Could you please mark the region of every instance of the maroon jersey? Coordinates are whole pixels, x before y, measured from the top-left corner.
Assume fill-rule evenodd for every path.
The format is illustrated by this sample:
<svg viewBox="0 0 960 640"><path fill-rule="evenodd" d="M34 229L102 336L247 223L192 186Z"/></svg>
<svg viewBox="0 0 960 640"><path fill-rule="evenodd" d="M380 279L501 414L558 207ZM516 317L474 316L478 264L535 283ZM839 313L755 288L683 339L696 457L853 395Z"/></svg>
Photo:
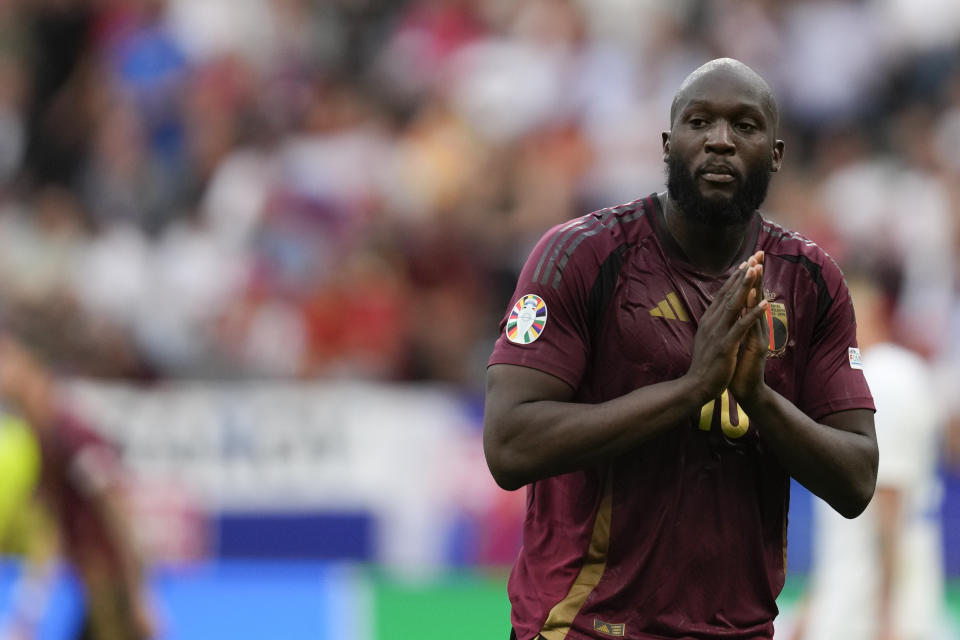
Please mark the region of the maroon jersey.
<svg viewBox="0 0 960 640"><path fill-rule="evenodd" d="M617 638L771 638L777 599L784 582L789 477L763 441L762 433L727 392L672 429L602 466L545 479L529 485L522 550L508 581L513 626L521 640L543 635L547 640ZM706 276L687 263L664 226L658 196L596 212L553 228L543 237L526 262L489 362L528 366L561 378L575 390L575 402L600 403L647 385L681 377L688 370L698 320L730 273ZM754 214L741 258L765 250L763 286L771 302L766 321L771 332L765 382L814 419L842 410L874 406L860 367L853 310L839 267L813 243Z"/></svg>
<svg viewBox="0 0 960 640"><path fill-rule="evenodd" d="M93 502L94 493L120 482L122 478L121 466L115 450L108 442L73 416L62 412L50 427L41 431L39 439L41 449L42 465L40 487L60 528L65 555L72 561L84 567L106 570L120 566L119 551L113 547L112 536L105 533L102 513Z"/></svg>

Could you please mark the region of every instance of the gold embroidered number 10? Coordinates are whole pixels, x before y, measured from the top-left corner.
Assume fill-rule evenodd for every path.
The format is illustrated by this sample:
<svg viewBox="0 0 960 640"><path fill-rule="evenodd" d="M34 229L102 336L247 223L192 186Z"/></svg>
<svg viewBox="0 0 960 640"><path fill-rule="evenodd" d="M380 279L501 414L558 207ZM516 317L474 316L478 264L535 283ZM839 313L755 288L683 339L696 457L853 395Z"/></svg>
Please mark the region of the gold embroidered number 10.
<svg viewBox="0 0 960 640"><path fill-rule="evenodd" d="M720 427L724 435L732 439L736 439L745 435L749 427L749 417L738 404L734 403L737 413L737 425L732 424L730 417L730 398L728 390L724 390L720 398L721 404L719 414ZM712 400L702 407L700 416L699 429L705 431L710 431L713 426L716 400Z"/></svg>

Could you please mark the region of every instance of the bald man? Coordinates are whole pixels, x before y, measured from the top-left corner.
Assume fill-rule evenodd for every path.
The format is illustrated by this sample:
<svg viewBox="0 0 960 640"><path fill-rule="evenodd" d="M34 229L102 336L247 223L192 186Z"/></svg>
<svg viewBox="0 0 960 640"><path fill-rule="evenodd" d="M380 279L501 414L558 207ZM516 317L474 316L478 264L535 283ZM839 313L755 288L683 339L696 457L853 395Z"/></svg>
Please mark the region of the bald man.
<svg viewBox="0 0 960 640"><path fill-rule="evenodd" d="M522 550L509 579L513 639L772 638L777 597L784 583L789 480L792 475L844 517L858 516L873 496L878 462L872 399L863 374L851 301L838 266L814 243L767 220L758 212L772 175L780 169L785 144L777 138L778 106L766 82L739 61L719 58L694 71L677 91L661 146L667 170L667 190L580 217L549 230L530 254L506 311L488 369L484 431L485 456L494 479L505 489L527 488Z"/></svg>

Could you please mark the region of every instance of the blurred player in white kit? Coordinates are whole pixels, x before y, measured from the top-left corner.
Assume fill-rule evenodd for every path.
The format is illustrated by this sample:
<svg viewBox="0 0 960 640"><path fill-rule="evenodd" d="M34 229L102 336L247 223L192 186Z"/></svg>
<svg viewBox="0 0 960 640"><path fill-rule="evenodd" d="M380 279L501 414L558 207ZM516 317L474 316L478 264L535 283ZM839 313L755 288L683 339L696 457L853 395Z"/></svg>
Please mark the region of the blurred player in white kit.
<svg viewBox="0 0 960 640"><path fill-rule="evenodd" d="M876 496L862 515L847 521L820 501L814 501L814 550L809 592L794 633L794 640L938 640L949 638L944 608L943 552L940 519L942 489L937 473L945 404L937 394L930 367L918 354L891 342L891 303L874 283L864 278L847 278L857 311L858 341L863 352L864 371L876 403L875 422L880 455Z"/></svg>

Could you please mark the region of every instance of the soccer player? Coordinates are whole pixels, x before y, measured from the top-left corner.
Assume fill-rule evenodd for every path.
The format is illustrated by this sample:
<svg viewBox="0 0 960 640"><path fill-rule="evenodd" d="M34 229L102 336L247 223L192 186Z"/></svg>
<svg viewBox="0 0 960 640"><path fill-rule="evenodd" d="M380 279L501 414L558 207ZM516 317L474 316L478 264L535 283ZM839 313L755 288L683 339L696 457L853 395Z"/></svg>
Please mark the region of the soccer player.
<svg viewBox="0 0 960 640"><path fill-rule="evenodd" d="M858 331L867 379L876 398L876 425L878 441L884 453L879 465L876 496L861 517L849 522L817 504L814 513L815 532L814 561L807 606L797 637L812 640L837 637L846 640L932 640L949 637L946 626L942 537L939 518L942 489L936 472L946 408L934 390L931 368L920 356L892 341L891 306L882 289L863 275L847 279L858 310Z"/></svg>
<svg viewBox="0 0 960 640"><path fill-rule="evenodd" d="M497 484L510 490L528 486L522 550L508 581L514 637L521 639L772 638L777 596L784 582L789 480L791 475L847 518L860 514L873 495L878 457L871 396L862 372L852 305L838 266L812 242L765 219L758 211L771 177L781 166L785 143L777 139L778 109L768 85L752 69L730 58L707 62L685 79L674 98L662 141L668 190L558 225L543 236L524 266L488 365L483 448Z"/></svg>
<svg viewBox="0 0 960 640"><path fill-rule="evenodd" d="M76 571L84 592L85 616L78 630L77 640L144 640L153 636L154 620L147 593L142 564L135 547L124 492L124 479L119 457L107 441L62 408L55 380L32 352L11 335L0 333L0 398L29 424L36 435L40 453L39 498L49 511L57 527L64 555Z"/></svg>

